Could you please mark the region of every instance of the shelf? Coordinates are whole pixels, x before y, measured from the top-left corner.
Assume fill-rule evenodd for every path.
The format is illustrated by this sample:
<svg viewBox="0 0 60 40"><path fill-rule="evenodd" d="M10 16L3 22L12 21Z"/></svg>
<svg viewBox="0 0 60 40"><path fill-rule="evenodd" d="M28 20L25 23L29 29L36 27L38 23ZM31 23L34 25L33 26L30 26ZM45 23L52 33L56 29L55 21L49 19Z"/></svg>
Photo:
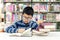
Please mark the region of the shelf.
<svg viewBox="0 0 60 40"><path fill-rule="evenodd" d="M35 13L44 13L42 14L49 13L56 13L60 14L59 10L58 12L54 11L48 12L36 12L38 11L34 12ZM21 12L19 11L15 11L18 12L22 13L22 10ZM14 10L13 12L15 12Z"/></svg>
<svg viewBox="0 0 60 40"><path fill-rule="evenodd" d="M49 2L31 2L34 3L51 3Z"/></svg>
<svg viewBox="0 0 60 40"><path fill-rule="evenodd" d="M60 3L60 1L52 2L25 2L17 1L15 2L3 2L6 3Z"/></svg>
<svg viewBox="0 0 60 40"><path fill-rule="evenodd" d="M34 3L60 3L60 1L55 1L57 2L31 2Z"/></svg>
<svg viewBox="0 0 60 40"><path fill-rule="evenodd" d="M49 2L52 3L57 3L58 2L59 4L60 1L55 1L53 2ZM46 1L45 1L45 3L50 3ZM41 1L40 1L40 2L44 3ZM38 3L39 3L39 2L38 1Z"/></svg>
<svg viewBox="0 0 60 40"><path fill-rule="evenodd" d="M49 12L40 12L43 13L60 13L60 11L51 11ZM39 12L34 12L37 13Z"/></svg>
<svg viewBox="0 0 60 40"><path fill-rule="evenodd" d="M55 23L60 22L60 21L56 21L58 22L46 22L49 23Z"/></svg>
<svg viewBox="0 0 60 40"><path fill-rule="evenodd" d="M57 2L50 2L53 3L60 3L60 1L55 1Z"/></svg>
<svg viewBox="0 0 60 40"><path fill-rule="evenodd" d="M3 2L6 3L32 3L30 2L22 2L19 1L15 2Z"/></svg>
<svg viewBox="0 0 60 40"><path fill-rule="evenodd" d="M60 22L60 21L55 21L53 22L44 20L46 21L43 22L51 23L55 23Z"/></svg>
<svg viewBox="0 0 60 40"><path fill-rule="evenodd" d="M51 11L49 12L39 12L42 13L60 13L60 11ZM39 13L37 11L33 13Z"/></svg>

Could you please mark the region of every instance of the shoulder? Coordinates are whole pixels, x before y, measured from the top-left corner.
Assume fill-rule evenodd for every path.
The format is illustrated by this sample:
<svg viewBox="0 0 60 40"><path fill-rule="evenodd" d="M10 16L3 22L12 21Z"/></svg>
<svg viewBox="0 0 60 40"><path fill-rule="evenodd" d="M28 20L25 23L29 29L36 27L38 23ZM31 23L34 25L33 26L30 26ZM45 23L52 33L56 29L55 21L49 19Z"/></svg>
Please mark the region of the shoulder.
<svg viewBox="0 0 60 40"><path fill-rule="evenodd" d="M32 21L30 22L34 23L36 23L38 22Z"/></svg>
<svg viewBox="0 0 60 40"><path fill-rule="evenodd" d="M15 24L18 24L22 23L22 20L18 20L20 21L15 22Z"/></svg>
<svg viewBox="0 0 60 40"><path fill-rule="evenodd" d="M33 21L31 21L31 24L37 24L37 22Z"/></svg>

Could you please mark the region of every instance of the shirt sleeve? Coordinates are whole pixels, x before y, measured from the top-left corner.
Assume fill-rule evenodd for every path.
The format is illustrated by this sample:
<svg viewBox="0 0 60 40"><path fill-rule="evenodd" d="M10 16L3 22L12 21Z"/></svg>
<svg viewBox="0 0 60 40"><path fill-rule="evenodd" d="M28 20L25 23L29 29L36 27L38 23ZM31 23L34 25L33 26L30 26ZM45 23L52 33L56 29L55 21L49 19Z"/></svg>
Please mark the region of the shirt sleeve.
<svg viewBox="0 0 60 40"><path fill-rule="evenodd" d="M36 30L38 26L38 24L37 23L33 23L32 28L33 29L35 29Z"/></svg>
<svg viewBox="0 0 60 40"><path fill-rule="evenodd" d="M17 28L18 30L17 25L17 23L14 23L14 24L10 26L5 29L5 32L10 33L17 33Z"/></svg>

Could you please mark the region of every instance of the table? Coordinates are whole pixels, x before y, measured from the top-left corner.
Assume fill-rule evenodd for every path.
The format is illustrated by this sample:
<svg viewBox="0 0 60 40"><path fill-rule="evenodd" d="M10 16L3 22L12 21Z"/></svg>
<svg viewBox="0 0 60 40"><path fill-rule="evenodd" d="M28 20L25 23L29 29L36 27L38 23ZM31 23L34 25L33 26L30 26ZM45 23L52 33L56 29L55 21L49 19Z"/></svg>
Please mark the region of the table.
<svg viewBox="0 0 60 40"><path fill-rule="evenodd" d="M40 40L41 39L42 40L42 39L49 40L49 39L53 39L56 40L57 38L60 39L60 32L50 32L48 36L36 36L34 35L32 37L11 37L11 36L9 36L10 35L10 33L0 33L0 39L5 39L5 40L9 40L10 39L11 40L12 39L12 40L15 39L15 40L20 40L20 39L23 40L24 39L24 40L37 40L37 39ZM18 33L16 33L17 35ZM54 38L54 37L56 37ZM56 39L55 38L56 38Z"/></svg>
<svg viewBox="0 0 60 40"><path fill-rule="evenodd" d="M49 36L39 36L33 35L32 37L36 36L37 37L60 37L60 32L51 32L47 35ZM0 37L11 37L8 35L11 35L11 33L0 33ZM19 33L14 33L17 34ZM13 37L14 37L14 36L13 35Z"/></svg>

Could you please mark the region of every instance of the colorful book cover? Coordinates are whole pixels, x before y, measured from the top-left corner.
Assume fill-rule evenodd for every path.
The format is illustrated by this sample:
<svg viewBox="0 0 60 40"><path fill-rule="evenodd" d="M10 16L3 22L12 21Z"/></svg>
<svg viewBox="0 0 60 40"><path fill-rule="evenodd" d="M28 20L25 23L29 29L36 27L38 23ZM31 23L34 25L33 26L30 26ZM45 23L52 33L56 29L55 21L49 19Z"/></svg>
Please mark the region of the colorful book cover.
<svg viewBox="0 0 60 40"><path fill-rule="evenodd" d="M15 4L7 3L6 6L6 13L7 11L11 12L15 12L17 10L17 6ZM8 8L8 9L7 10L7 8Z"/></svg>
<svg viewBox="0 0 60 40"><path fill-rule="evenodd" d="M36 12L41 11L39 12L44 12L48 11L48 5L44 4L35 3L37 4L33 4L33 7L34 11L38 11Z"/></svg>
<svg viewBox="0 0 60 40"><path fill-rule="evenodd" d="M46 21L49 22L56 22L56 14L52 13L48 13L47 15L46 13Z"/></svg>
<svg viewBox="0 0 60 40"><path fill-rule="evenodd" d="M6 23L11 23L12 22L11 18L12 20L12 13L10 12L6 12Z"/></svg>
<svg viewBox="0 0 60 40"><path fill-rule="evenodd" d="M31 0L22 0L25 2L31 2Z"/></svg>
<svg viewBox="0 0 60 40"><path fill-rule="evenodd" d="M60 5L58 4L54 4L54 11L58 11L59 13L60 9Z"/></svg>
<svg viewBox="0 0 60 40"><path fill-rule="evenodd" d="M22 12L25 7L30 6L31 6L31 5L27 3L28 4L19 4L19 11Z"/></svg>
<svg viewBox="0 0 60 40"><path fill-rule="evenodd" d="M44 29L50 29L50 31L55 31L56 29L56 23L44 23L43 26L44 24Z"/></svg>
<svg viewBox="0 0 60 40"><path fill-rule="evenodd" d="M3 11L3 3L1 3L0 6L0 15Z"/></svg>
<svg viewBox="0 0 60 40"><path fill-rule="evenodd" d="M60 14L56 14L56 21L60 21Z"/></svg>
<svg viewBox="0 0 60 40"><path fill-rule="evenodd" d="M37 13L33 15L33 21L43 20L43 14L39 14Z"/></svg>
<svg viewBox="0 0 60 40"><path fill-rule="evenodd" d="M41 0L33 0L33 2L39 2Z"/></svg>
<svg viewBox="0 0 60 40"><path fill-rule="evenodd" d="M37 3L32 5L35 12L38 11L39 11L40 7L39 9L40 6L39 5L41 4Z"/></svg>
<svg viewBox="0 0 60 40"><path fill-rule="evenodd" d="M12 4L10 3L6 3L6 12L10 11L9 10L9 6ZM8 9L7 10L7 8L8 8Z"/></svg>
<svg viewBox="0 0 60 40"><path fill-rule="evenodd" d="M15 13L12 13L12 20L11 18L12 22L13 23L14 23L15 17Z"/></svg>
<svg viewBox="0 0 60 40"><path fill-rule="evenodd" d="M22 11L23 9L23 4L19 4L19 11Z"/></svg>

